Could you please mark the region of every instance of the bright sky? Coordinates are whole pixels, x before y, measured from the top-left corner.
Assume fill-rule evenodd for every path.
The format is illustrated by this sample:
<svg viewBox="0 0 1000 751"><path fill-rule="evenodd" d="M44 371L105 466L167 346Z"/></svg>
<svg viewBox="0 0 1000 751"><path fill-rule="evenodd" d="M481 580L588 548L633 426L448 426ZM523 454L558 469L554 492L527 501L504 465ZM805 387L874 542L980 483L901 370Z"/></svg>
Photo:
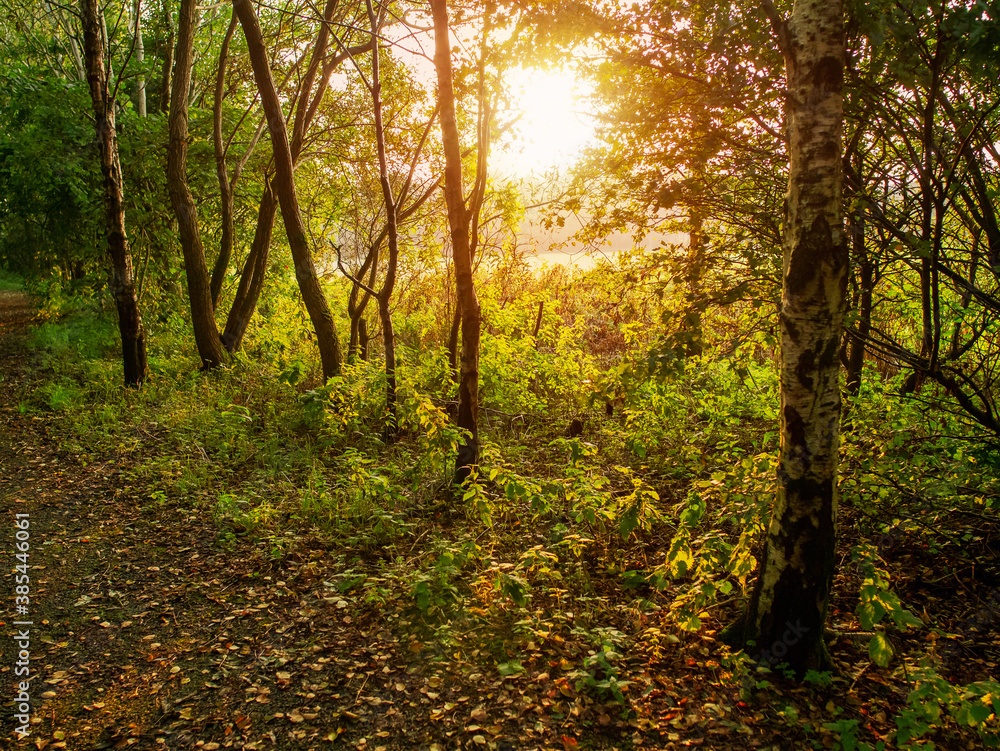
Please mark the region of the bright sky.
<svg viewBox="0 0 1000 751"><path fill-rule="evenodd" d="M531 178L532 174L540 176L555 167L564 168L570 166L590 140L594 138L595 124L593 118L587 115L586 97L593 89L582 86L568 70L558 68L550 70L515 68L504 72L505 84L512 89L515 106L524 113L514 129L513 137L507 136L491 150L491 172L514 178ZM396 26L395 30L407 38L397 40L396 52L415 69L417 78L433 88L436 77L431 59L432 43L424 34ZM502 120L517 114L505 111L499 115ZM420 19L428 25L430 19Z"/></svg>
<svg viewBox="0 0 1000 751"><path fill-rule="evenodd" d="M564 168L573 163L582 150L594 137L594 119L586 113L585 92L570 72L560 70L518 69L508 74L518 108L525 114L515 127L516 135L512 142L509 138L495 152L492 161L498 171L518 177L530 177L532 173L539 175L555 167Z"/></svg>

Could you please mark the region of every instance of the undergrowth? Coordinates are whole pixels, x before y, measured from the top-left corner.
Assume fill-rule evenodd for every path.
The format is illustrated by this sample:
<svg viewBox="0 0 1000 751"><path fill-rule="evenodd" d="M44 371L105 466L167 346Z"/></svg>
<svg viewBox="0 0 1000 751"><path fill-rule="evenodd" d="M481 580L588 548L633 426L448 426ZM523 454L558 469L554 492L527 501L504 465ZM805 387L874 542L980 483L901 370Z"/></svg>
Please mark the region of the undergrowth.
<svg viewBox="0 0 1000 751"><path fill-rule="evenodd" d="M635 382L585 352L583 322L549 320L537 339L525 334L531 310L486 306L490 326L483 343L483 461L466 487L450 487L455 450L463 436L447 415L453 387L443 348L415 339L399 348L400 440L383 442L384 377L378 360L352 362L323 386L294 344L306 340L300 320L279 307L285 344L234 358L227 366L206 375L175 353L192 349L176 314L152 315L151 377L142 391L119 389L113 321L92 298L70 304L60 292L33 337L37 380L21 395L20 410L59 412L61 449L83 461L122 464L137 502L183 504L213 518L220 547L248 534L267 541L278 559L309 537L340 549L348 569L329 573L377 607L400 605L398 624L432 660L456 653L506 675L517 675L540 650L552 648L562 657L566 687L635 713L643 699L629 692L630 674L664 665L673 649L712 649L720 683L739 688L745 698L781 695L782 666L756 666L716 644L711 636L735 617L752 581L775 487L777 378L773 362L752 341L726 359L690 358L671 373ZM1000 597L977 596L945 607L923 570L981 592L1000 585L995 555L1000 451L947 413L928 416L872 373L853 407L841 446L841 555L831 627L834 639L861 639L869 650L844 670L876 672L895 689L894 731L875 734L852 708L848 675L813 676L815 696L829 696L824 722L803 721L793 703L774 716L807 748L932 748L934 738L960 736L995 745L1000 694L989 659L982 668L961 659L984 607L996 618ZM583 420L583 434L570 437L565 430L571 417ZM267 316L258 326L278 328Z"/></svg>

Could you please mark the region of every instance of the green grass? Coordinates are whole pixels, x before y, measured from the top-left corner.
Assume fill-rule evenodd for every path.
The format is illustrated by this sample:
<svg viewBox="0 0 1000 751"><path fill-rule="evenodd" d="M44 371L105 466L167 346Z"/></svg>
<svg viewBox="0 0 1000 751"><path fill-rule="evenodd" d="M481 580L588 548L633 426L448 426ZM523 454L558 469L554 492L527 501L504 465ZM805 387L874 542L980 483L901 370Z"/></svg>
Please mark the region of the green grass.
<svg viewBox="0 0 1000 751"><path fill-rule="evenodd" d="M24 289L24 280L19 276L0 268L0 291L19 291Z"/></svg>

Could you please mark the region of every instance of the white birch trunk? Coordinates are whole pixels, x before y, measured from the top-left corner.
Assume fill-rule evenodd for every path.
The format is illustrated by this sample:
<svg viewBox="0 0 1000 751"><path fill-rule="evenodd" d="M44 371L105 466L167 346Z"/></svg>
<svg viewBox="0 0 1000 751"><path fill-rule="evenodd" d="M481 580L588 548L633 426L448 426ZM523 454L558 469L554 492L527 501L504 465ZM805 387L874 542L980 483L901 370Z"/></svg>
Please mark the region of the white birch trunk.
<svg viewBox="0 0 1000 751"><path fill-rule="evenodd" d="M786 663L797 673L828 667L829 659L822 639L834 569L837 502L837 469L841 404L838 355L846 298L848 252L842 216L842 120L844 45L842 0L796 0L788 23L771 15L785 55L788 89L786 115L790 159L784 235L783 287L781 307L781 444L777 494L758 580L745 618L737 627L736 641L756 643L750 655L767 665Z"/></svg>

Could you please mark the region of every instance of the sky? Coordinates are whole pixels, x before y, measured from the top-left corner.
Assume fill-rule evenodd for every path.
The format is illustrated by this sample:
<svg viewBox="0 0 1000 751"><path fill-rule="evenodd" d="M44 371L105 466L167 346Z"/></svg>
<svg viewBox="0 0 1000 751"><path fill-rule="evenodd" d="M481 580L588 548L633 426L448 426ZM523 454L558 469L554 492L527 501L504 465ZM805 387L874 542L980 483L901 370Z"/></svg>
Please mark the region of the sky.
<svg viewBox="0 0 1000 751"><path fill-rule="evenodd" d="M547 70L518 68L510 73L511 88L516 92L517 107L524 113L517 125L515 137L499 148L494 156L493 162L498 173L525 179L548 172L557 167L564 170L573 164L586 146L595 141L595 121L587 112L585 98L587 87L566 70Z"/></svg>

